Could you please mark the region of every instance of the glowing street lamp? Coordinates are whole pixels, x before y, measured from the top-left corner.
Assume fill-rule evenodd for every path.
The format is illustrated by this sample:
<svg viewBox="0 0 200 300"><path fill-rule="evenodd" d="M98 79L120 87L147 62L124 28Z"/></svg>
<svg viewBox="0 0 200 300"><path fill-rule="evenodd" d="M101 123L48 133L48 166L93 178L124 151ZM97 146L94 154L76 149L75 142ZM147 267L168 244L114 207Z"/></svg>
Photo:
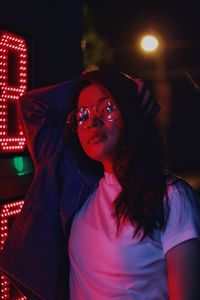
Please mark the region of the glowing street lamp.
<svg viewBox="0 0 200 300"><path fill-rule="evenodd" d="M140 44L141 48L146 52L154 52L158 49L159 45L159 41L158 40L155 36L151 35L147 35L143 37Z"/></svg>

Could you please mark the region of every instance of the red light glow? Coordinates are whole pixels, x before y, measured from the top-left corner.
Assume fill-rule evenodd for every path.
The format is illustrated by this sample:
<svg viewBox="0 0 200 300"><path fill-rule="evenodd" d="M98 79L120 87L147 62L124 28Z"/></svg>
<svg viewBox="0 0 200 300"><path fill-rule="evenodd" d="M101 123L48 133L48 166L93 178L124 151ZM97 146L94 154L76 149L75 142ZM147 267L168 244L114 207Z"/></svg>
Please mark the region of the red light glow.
<svg viewBox="0 0 200 300"><path fill-rule="evenodd" d="M20 152L24 150L25 146L25 137L22 130L21 126L16 116L17 115L16 108L16 104L19 99L19 97L23 95L27 88L27 80L28 76L27 74L28 60L27 47L24 39L15 35L11 33L4 32L0 34L0 152L6 153L13 152Z"/></svg>
<svg viewBox="0 0 200 300"><path fill-rule="evenodd" d="M23 206L24 202L24 201L20 200L22 201L18 201L11 203L2 205L0 211L0 247L2 251L3 247L3 246L7 237L11 223L15 217L19 214ZM0 299L11 299L11 298L16 300L27 300L26 296L20 295L19 294L20 292L16 290L16 289L10 282L7 278L7 277L1 274L0 277ZM13 294L17 295L13 298L14 297L10 295Z"/></svg>

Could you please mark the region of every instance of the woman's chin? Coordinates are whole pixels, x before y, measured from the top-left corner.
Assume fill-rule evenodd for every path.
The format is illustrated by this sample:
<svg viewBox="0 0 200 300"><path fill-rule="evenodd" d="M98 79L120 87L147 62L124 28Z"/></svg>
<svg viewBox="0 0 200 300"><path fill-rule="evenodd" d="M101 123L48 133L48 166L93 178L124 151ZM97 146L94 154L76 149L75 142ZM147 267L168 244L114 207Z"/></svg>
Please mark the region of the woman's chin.
<svg viewBox="0 0 200 300"><path fill-rule="evenodd" d="M93 153L88 153L87 155L93 160L95 160L99 162L102 162L104 160L104 156L103 153L99 152L99 153L94 152L96 153L91 152Z"/></svg>
<svg viewBox="0 0 200 300"><path fill-rule="evenodd" d="M96 140L92 145L92 143L88 145L83 149L87 156L92 159L101 163L102 163L105 161L111 161L115 152L117 152L112 149L114 148L116 148L105 140L104 140L97 142Z"/></svg>
<svg viewBox="0 0 200 300"><path fill-rule="evenodd" d="M95 149L95 147L91 150L94 150L86 153L91 159L99 162L103 164L106 161L111 161L112 155L108 153L108 152L104 150L106 149L101 149L100 147L97 149Z"/></svg>

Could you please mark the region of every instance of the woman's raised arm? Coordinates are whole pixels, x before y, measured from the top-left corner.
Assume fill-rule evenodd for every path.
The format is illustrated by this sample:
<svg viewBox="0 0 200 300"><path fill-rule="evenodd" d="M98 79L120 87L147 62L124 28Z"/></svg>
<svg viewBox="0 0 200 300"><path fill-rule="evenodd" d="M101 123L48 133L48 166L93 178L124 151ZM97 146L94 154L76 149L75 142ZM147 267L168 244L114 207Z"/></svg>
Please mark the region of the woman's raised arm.
<svg viewBox="0 0 200 300"><path fill-rule="evenodd" d="M64 144L64 135L65 119L71 102L74 85L73 80L56 85L31 91L21 97L19 104L19 114L22 125L26 135L28 148L35 164L38 165L44 164L55 158L63 150Z"/></svg>

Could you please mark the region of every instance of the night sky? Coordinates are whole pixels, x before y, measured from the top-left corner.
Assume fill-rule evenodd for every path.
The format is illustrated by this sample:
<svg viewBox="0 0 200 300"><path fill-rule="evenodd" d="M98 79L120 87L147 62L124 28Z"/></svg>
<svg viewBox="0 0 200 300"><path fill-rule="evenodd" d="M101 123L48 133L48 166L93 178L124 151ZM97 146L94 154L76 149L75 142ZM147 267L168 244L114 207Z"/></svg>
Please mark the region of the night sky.
<svg viewBox="0 0 200 300"><path fill-rule="evenodd" d="M87 0L87 2L95 14L95 21L99 28L104 34L109 36L113 40L117 41L120 33L120 37L125 34L134 33L147 28L151 28L159 31L165 36L169 38L187 39L191 40L200 38L197 36L199 32L199 16L198 1L193 0L189 1L147 1L142 0L138 1L130 0L111 0L107 1L103 0Z"/></svg>

